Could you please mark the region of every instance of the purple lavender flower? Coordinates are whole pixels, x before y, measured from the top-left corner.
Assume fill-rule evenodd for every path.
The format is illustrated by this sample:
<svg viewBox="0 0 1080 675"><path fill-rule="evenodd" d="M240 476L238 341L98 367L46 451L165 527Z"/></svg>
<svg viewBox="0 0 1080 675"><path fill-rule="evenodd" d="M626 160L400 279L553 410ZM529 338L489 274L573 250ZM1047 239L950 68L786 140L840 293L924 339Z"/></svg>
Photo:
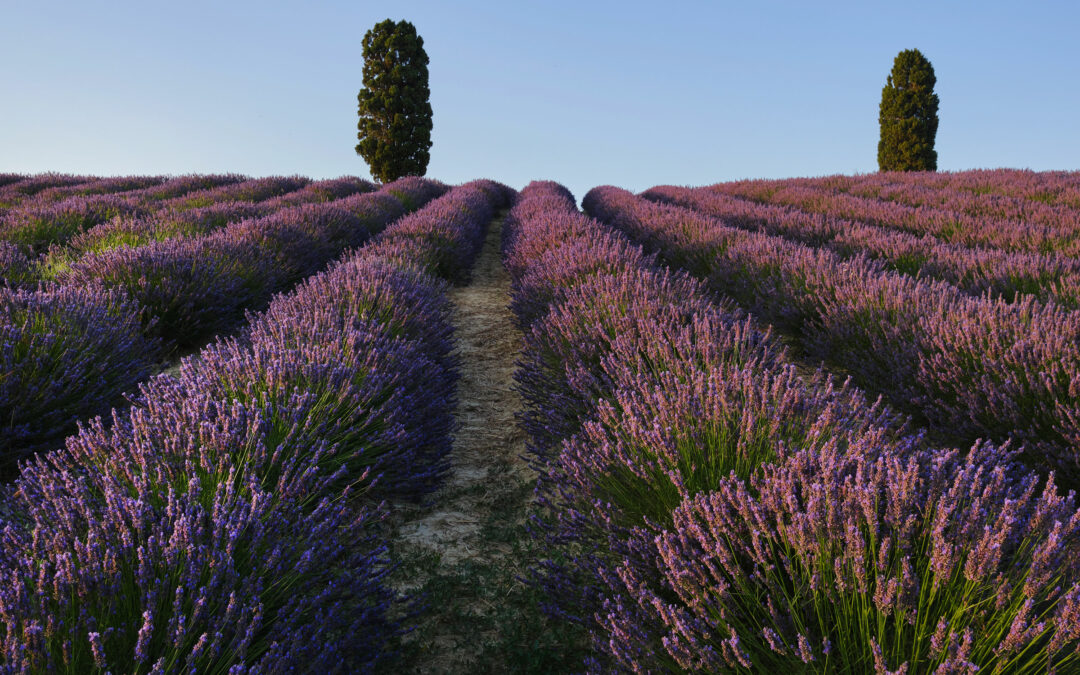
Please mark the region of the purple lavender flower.
<svg viewBox="0 0 1080 675"><path fill-rule="evenodd" d="M75 420L107 411L123 390L149 374L159 353L159 344L142 337L141 308L122 293L98 288L60 288L39 291L0 289L0 373L0 421L0 463L7 472L15 462L33 451L60 446L63 437L75 430Z"/></svg>

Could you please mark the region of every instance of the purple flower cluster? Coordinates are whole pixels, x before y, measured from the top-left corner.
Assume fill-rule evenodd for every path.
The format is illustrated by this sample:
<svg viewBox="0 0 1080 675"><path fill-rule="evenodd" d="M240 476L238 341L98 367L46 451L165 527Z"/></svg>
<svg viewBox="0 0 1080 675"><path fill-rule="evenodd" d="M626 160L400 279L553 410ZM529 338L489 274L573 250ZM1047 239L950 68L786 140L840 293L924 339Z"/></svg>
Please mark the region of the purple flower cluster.
<svg viewBox="0 0 1080 675"><path fill-rule="evenodd" d="M148 310L146 316L155 320L153 333L182 350L198 345L208 337L237 323L246 309L267 302L274 291L283 285L284 279L272 256L257 243L225 232L204 237L173 239L132 248L120 247L84 256L60 272L57 278L58 284L65 287L103 286L123 290Z"/></svg>
<svg viewBox="0 0 1080 675"><path fill-rule="evenodd" d="M9 628L0 639L6 665L16 672L105 669L126 672L368 672L387 657L388 640L403 630L390 616L402 613L384 579L393 568L375 527L386 511L374 501L383 496L416 498L434 488L444 467L452 423L454 372L446 284L415 264L401 265L374 242L275 300L239 338L221 340L184 361L176 375L160 375L141 386L128 412L114 412L111 426L95 419L67 441L66 447L25 464L0 522L0 615ZM474 255L473 233L513 191L480 182L454 189L413 216L408 230L419 251L425 219L436 249L444 249L443 235L458 227L457 254ZM411 181L413 204L436 191ZM357 198L347 211L356 217L370 207Z"/></svg>
<svg viewBox="0 0 1080 675"><path fill-rule="evenodd" d="M0 286L27 287L35 284L38 276L36 265L29 259L17 245L7 242L0 241Z"/></svg>
<svg viewBox="0 0 1080 675"><path fill-rule="evenodd" d="M168 182L169 178L165 176L115 176L117 177L98 178L86 183L65 187L50 188L41 194L56 199L69 196L84 195L82 196L122 193L129 193L125 196L143 196L147 190L157 188Z"/></svg>
<svg viewBox="0 0 1080 675"><path fill-rule="evenodd" d="M847 185L833 188L852 195L902 203L910 206L943 208L978 217L984 216L1056 226L1071 211L1080 210L1080 175L1076 172L1041 172L1000 169L968 171L953 173L878 173L844 178Z"/></svg>
<svg viewBox="0 0 1080 675"><path fill-rule="evenodd" d="M685 500L674 512L672 525L658 534L638 532L638 543L658 552L653 579L623 563L614 573L633 601L621 612L610 602L605 620L611 635L632 634L636 628L623 620L624 615L662 628L651 645L630 644L621 654L650 654L687 671L710 671L752 666L769 672L804 665L821 672L1056 672L1076 670L1080 627L1080 515L1072 495L1059 497L1051 480L1040 490L1036 477L1009 462L1007 453L978 445L965 457L942 451L897 455L869 442L843 448L833 445L799 452L782 464L770 466L748 482L733 478L721 480L713 491Z"/></svg>
<svg viewBox="0 0 1080 675"><path fill-rule="evenodd" d="M667 262L705 279L713 292L732 297L756 314L797 335L808 352L853 371L862 387L886 393L895 402L966 445L981 437L1024 444L1028 460L1036 466L1062 471L1069 484L1075 484L1080 460L1080 315L1027 297L1010 304L1001 299L971 297L940 281L922 280L882 269L879 263L862 258L844 259L834 253L764 234L731 227L721 221L684 208L650 202L618 188L606 187L593 189L584 199L586 209L662 255Z"/></svg>
<svg viewBox="0 0 1080 675"><path fill-rule="evenodd" d="M821 374L801 378L768 334L733 310L710 303L702 285L664 271L606 227L579 215L564 189L543 183L527 186L507 220L506 266L514 278L514 308L527 336L517 380L528 409L523 419L539 475L537 529L552 558L533 573L548 595L551 613L582 623L592 634L597 656L588 669L641 672L809 669L857 672L892 669L957 671L972 665L1001 670L1074 666L1080 628L1080 518L1072 498L1059 497L1051 479L1040 492L1037 477L1023 472L1007 451L979 443L968 455L933 449L888 408Z"/></svg>
<svg viewBox="0 0 1080 675"><path fill-rule="evenodd" d="M94 288L61 287L53 289L32 291L0 288L0 413L0 472L6 475L13 471L16 461L37 450L57 447L65 436L74 431L77 418L106 412L125 388L149 375L161 350L158 344L143 337L140 307L120 292Z"/></svg>
<svg viewBox="0 0 1080 675"><path fill-rule="evenodd" d="M863 255L883 261L889 268L914 276L923 276L948 281L966 293L977 296L987 293L1011 302L1018 293L1031 295L1042 301L1052 301L1072 309L1080 308L1080 260L1058 252L1038 253L969 246L942 241L928 234L918 235L826 214L804 212L790 206L755 202L706 188L682 188L674 186L657 186L641 194L651 200L674 204L696 210L743 229L759 230L812 246L823 246L845 258Z"/></svg>

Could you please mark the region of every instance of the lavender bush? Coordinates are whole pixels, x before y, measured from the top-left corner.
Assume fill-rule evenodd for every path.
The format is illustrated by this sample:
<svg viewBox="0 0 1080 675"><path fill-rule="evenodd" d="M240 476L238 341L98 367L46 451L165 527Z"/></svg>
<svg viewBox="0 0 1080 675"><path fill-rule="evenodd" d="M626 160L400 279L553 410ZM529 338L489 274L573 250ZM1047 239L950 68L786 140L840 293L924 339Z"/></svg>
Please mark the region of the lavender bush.
<svg viewBox="0 0 1080 675"><path fill-rule="evenodd" d="M267 206L276 209L310 203L335 201L356 194L360 194L374 191L378 188L369 181L354 176L346 176L342 178L313 181L302 188L273 199L264 202Z"/></svg>
<svg viewBox="0 0 1080 675"><path fill-rule="evenodd" d="M95 181L91 177L52 173L46 173L23 177L19 180L10 182L0 187L0 209L7 209L19 204L27 198L50 188L68 186L85 185Z"/></svg>
<svg viewBox="0 0 1080 675"><path fill-rule="evenodd" d="M284 456L270 441L264 412L220 401L188 389L134 408L107 430L97 421L70 439L66 449L23 467L11 505L18 518L0 526L0 613L8 627L2 643L6 667L16 672L115 670L127 672L218 671L243 672L286 672L300 670L347 672L370 668L384 655L385 641L397 630L384 614L391 597L381 582L387 570L383 549L370 540L379 510L353 510L325 487L333 479L316 468L320 458L334 449L321 446L309 454Z"/></svg>
<svg viewBox="0 0 1080 675"><path fill-rule="evenodd" d="M408 264L416 264L439 276L455 281L464 281L471 262L479 252L483 242L485 227L498 209L509 204L513 192L505 186L489 180L477 180L459 187L445 198L432 203L440 210L431 213L421 212L398 221L379 236L373 246L378 254Z"/></svg>
<svg viewBox="0 0 1080 675"><path fill-rule="evenodd" d="M39 273L36 264L29 259L15 244L0 241L0 285L15 287L28 287L34 285L38 279Z"/></svg>
<svg viewBox="0 0 1080 675"><path fill-rule="evenodd" d="M831 443L819 450L798 452L790 461L766 468L748 483L735 478L722 480L714 491L689 498L675 511L672 524L658 534L638 531L639 545L655 550L656 577L649 579L625 565L614 573L629 599L609 603L604 616L612 653L623 667L639 672L670 668L695 672L752 669L822 672L1070 672L1076 668L1080 623L1080 516L1072 495L1060 497L1051 479L1041 489L1038 479L1011 463L1007 453L977 445L965 459L943 450L899 456L866 443L842 449ZM650 641L641 625L661 627Z"/></svg>
<svg viewBox="0 0 1080 675"><path fill-rule="evenodd" d="M77 418L106 412L123 390L149 374L161 352L158 343L142 337L141 308L122 293L95 288L59 288L35 291L0 288L0 368L0 471L11 472L16 461L37 450L59 447L63 438L74 430Z"/></svg>

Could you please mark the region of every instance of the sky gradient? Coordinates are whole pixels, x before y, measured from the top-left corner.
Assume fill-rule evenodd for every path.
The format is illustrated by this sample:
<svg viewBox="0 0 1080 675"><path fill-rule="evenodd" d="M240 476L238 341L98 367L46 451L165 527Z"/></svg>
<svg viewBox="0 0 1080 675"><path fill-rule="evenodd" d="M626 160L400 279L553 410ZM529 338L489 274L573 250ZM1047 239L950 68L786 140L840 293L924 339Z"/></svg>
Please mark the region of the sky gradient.
<svg viewBox="0 0 1080 675"><path fill-rule="evenodd" d="M579 196L597 184L613 184L637 191L662 183L697 185L742 178L801 176L875 171L880 93L897 52L918 47L937 71L940 121L936 145L941 170L984 168L1077 169L1080 165L1080 3L916 2L811 3L803 2L560 2L528 3L466 2L67 2L7 0L0 15L0 61L4 78L0 109L0 172L64 172L102 175L180 173L299 174L315 178L369 174L354 150L362 64L361 39L368 27L385 18L413 21L429 54L434 127L429 176L453 183L486 176L519 188L532 179L557 179Z"/></svg>

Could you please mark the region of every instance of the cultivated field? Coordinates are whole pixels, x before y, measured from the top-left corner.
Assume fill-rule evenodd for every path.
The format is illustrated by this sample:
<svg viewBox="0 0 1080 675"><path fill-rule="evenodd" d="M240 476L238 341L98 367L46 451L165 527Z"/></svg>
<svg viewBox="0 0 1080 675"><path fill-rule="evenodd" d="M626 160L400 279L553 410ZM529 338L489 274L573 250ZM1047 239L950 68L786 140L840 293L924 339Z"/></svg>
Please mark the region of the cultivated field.
<svg viewBox="0 0 1080 675"><path fill-rule="evenodd" d="M0 455L0 672L744 672L1080 673L1080 512L1071 492L1080 482L1080 174L1000 170L847 176L650 189L640 194L604 185L576 200L559 183L534 182L519 191L486 179L455 186L414 177L379 186L357 178L313 181L301 177L0 175Z"/></svg>

